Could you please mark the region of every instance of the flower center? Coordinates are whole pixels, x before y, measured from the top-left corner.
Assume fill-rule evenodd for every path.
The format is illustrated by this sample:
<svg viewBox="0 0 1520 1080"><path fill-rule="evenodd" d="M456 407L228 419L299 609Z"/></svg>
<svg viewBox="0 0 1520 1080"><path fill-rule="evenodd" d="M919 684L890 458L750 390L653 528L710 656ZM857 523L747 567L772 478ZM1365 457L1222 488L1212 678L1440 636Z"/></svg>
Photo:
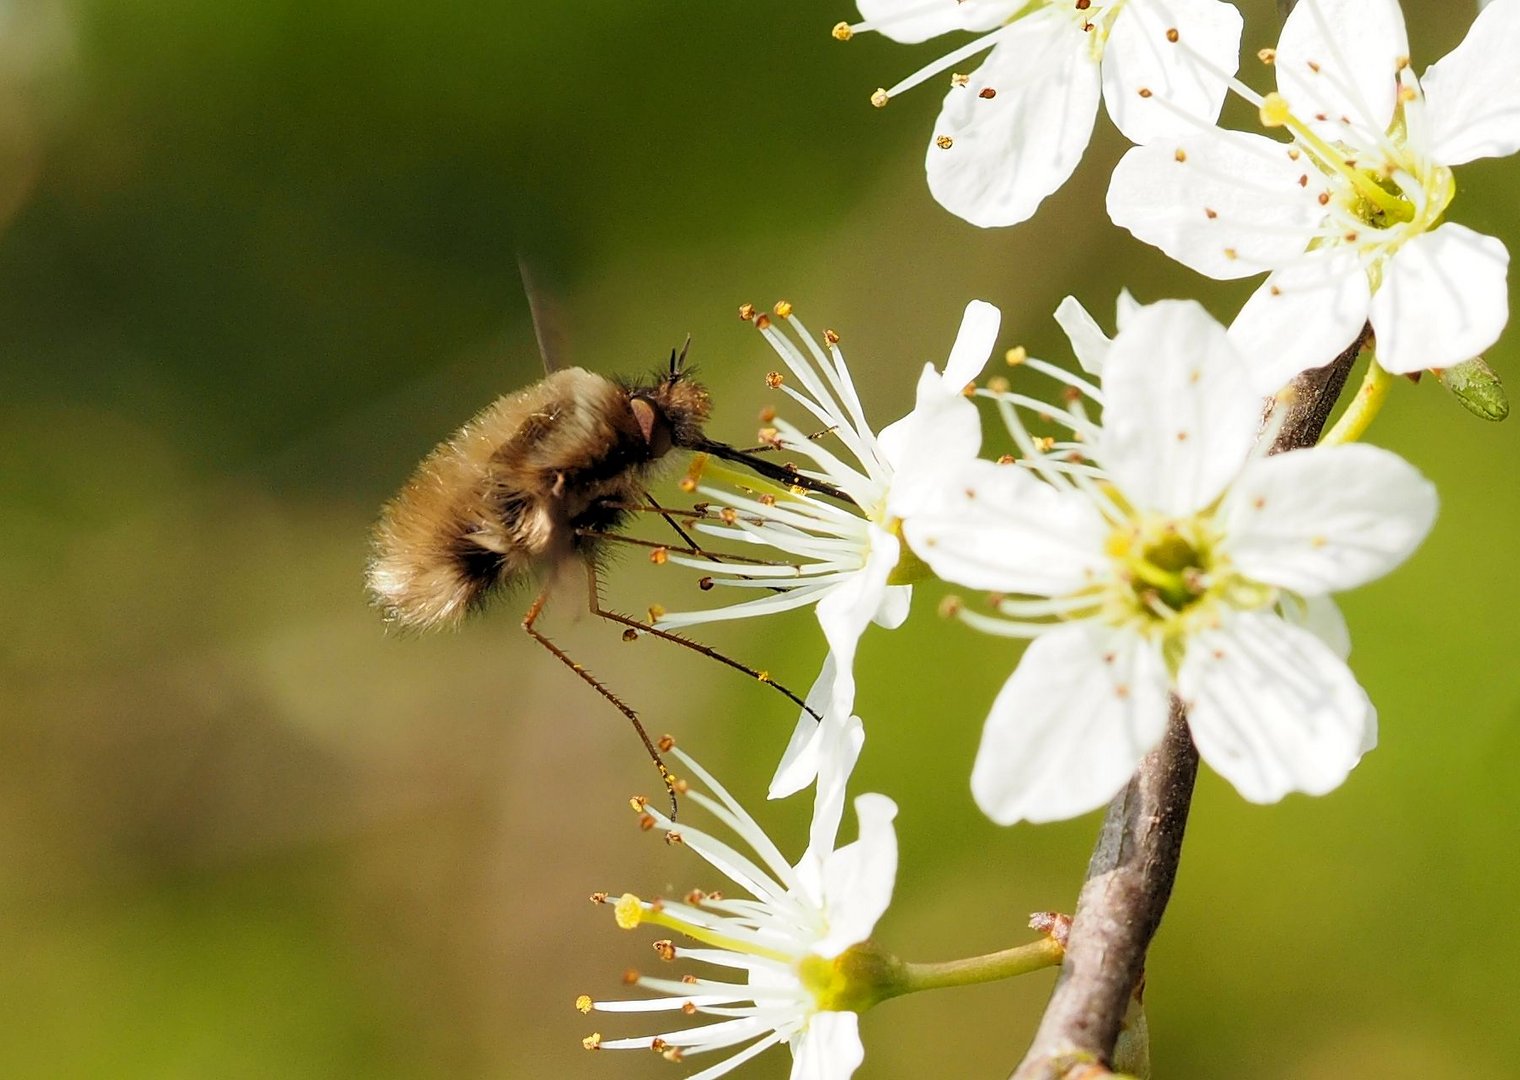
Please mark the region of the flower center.
<svg viewBox="0 0 1520 1080"><path fill-rule="evenodd" d="M1422 107L1418 86L1410 75L1401 85L1401 100L1388 131L1374 139L1371 145L1356 146L1342 141L1331 142L1293 113L1287 101L1278 93L1268 94L1261 105L1261 119L1267 127L1283 127L1291 133L1299 151L1304 153L1328 180L1328 193L1320 198L1330 212L1323 242L1379 250L1386 255L1409 238L1434 228L1456 191L1450 169L1432 161L1410 142L1408 108Z"/></svg>
<svg viewBox="0 0 1520 1080"><path fill-rule="evenodd" d="M1214 592L1217 578L1213 541L1199 519L1160 519L1148 521L1132 521L1115 530L1107 547L1114 560L1120 587L1115 596L1119 610L1113 613L1128 621L1133 618L1166 630L1181 616L1198 606Z"/></svg>
<svg viewBox="0 0 1520 1080"><path fill-rule="evenodd" d="M1416 207L1409 197L1393 179L1380 177L1368 170L1361 170L1360 175L1367 183L1348 191L1347 210L1364 224L1376 229L1385 229L1414 220L1417 215ZM1361 190L1362 187L1373 187L1386 194L1388 198L1375 201Z"/></svg>

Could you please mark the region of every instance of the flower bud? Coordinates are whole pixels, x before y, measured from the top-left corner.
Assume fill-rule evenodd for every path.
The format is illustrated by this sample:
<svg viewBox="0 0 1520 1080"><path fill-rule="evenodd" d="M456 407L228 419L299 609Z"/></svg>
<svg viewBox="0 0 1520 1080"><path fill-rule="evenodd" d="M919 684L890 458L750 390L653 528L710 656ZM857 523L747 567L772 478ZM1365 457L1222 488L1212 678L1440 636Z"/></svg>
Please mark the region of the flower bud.
<svg viewBox="0 0 1520 1080"><path fill-rule="evenodd" d="M1444 369L1435 369L1433 373L1442 386L1452 393L1461 405L1476 416L1491 421L1505 420L1509 412L1509 405L1501 380L1480 356Z"/></svg>

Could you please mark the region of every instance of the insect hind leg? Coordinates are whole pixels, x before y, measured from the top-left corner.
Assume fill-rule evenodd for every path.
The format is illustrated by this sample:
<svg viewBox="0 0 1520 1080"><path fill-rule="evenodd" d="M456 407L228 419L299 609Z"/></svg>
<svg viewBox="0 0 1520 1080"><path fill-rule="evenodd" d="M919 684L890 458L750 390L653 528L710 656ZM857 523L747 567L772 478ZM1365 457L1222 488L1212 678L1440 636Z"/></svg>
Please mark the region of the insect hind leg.
<svg viewBox="0 0 1520 1080"><path fill-rule="evenodd" d="M670 800L672 821L678 815L677 782L636 712L580 664L536 628L536 622L547 604L550 588L545 588L535 599L522 620L522 629L610 703L630 721L661 777Z"/></svg>
<svg viewBox="0 0 1520 1080"><path fill-rule="evenodd" d="M656 638L679 645L742 673L779 692L818 722L822 723L822 716L793 691L772 679L767 672L753 668L711 647L676 633L659 629L650 623L633 618L604 607L601 600L600 579L596 563L588 559L585 563L588 581L588 608L593 615L625 627L625 639L632 640L632 635L646 633ZM611 535L606 539L619 540L628 538Z"/></svg>

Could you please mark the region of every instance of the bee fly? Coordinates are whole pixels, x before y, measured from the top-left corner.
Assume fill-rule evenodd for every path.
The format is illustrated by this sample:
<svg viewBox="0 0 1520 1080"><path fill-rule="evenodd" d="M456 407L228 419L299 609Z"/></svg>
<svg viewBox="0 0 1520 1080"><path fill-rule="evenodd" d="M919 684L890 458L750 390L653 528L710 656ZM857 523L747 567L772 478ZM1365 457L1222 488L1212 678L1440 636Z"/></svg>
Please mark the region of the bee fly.
<svg viewBox="0 0 1520 1080"><path fill-rule="evenodd" d="M575 367L555 371L534 385L496 400L426 456L397 496L385 505L373 534L373 556L367 574L369 590L389 621L404 628L424 630L455 626L492 596L541 576L552 581L558 568L578 560L587 574L589 609L597 616L627 627L626 637L644 633L685 646L768 684L805 709L800 698L762 673L701 644L602 607L597 560L616 530L640 510L657 512L677 531L693 555L705 555L675 520L644 489L672 449L700 451L740 463L765 476L838 498L848 498L836 489L746 451L707 439L702 430L710 410L709 392L687 374L686 347L672 352L667 368L645 382L621 382ZM675 811L675 782L635 711L535 627L551 592L547 584L530 605L521 623L525 631L630 719L666 785ZM541 348L548 342L537 304L533 310Z"/></svg>

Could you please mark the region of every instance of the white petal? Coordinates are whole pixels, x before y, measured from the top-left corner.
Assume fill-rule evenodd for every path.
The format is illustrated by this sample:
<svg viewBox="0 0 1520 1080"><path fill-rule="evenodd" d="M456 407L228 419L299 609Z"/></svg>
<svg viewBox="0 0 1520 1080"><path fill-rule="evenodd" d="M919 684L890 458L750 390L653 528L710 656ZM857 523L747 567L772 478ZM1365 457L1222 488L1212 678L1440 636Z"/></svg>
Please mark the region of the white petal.
<svg viewBox="0 0 1520 1080"><path fill-rule="evenodd" d="M1054 317L1068 338L1074 353L1082 369L1090 374L1100 375L1111 341L1096 321L1075 297L1066 295L1055 310Z"/></svg>
<svg viewBox="0 0 1520 1080"><path fill-rule="evenodd" d="M1105 48L1102 64L1104 99L1110 117L1127 139L1141 144L1163 135L1182 135L1216 120L1227 90L1226 78L1238 70L1242 19L1235 5L1218 0L1131 0L1117 15Z"/></svg>
<svg viewBox="0 0 1520 1080"><path fill-rule="evenodd" d="M858 1030L859 1014L854 1012L818 1012L810 1020L807 1028L794 1048L794 1058L789 1080L848 1080L863 1062L864 1051Z"/></svg>
<svg viewBox="0 0 1520 1080"><path fill-rule="evenodd" d="M904 520L903 531L910 548L944 580L973 588L1051 596L1065 595L1082 588L1111 567L1103 547L1111 530L1088 498L1080 493L1057 490L1018 466L976 460L966 462L956 474L946 476L939 505Z"/></svg>
<svg viewBox="0 0 1520 1080"><path fill-rule="evenodd" d="M972 787L978 805L998 824L1070 818L1103 805L1122 788L1141 759L1162 737L1168 716L1168 679L1158 648L1138 635L1091 623L1074 623L1052 631L1032 642L991 709L973 770Z"/></svg>
<svg viewBox="0 0 1520 1080"><path fill-rule="evenodd" d="M826 935L813 946L812 952L829 960L870 937L878 920L890 905L896 878L898 855L897 839L892 823L897 811L895 803L884 795L867 793L854 800L859 825L859 839L832 853L826 860L824 879L825 912L828 928Z"/></svg>
<svg viewBox="0 0 1520 1080"><path fill-rule="evenodd" d="M1269 276L1247 302L1229 328L1229 338L1247 360L1253 388L1263 396L1275 393L1300 372L1330 363L1354 341L1366 323L1371 302L1371 286L1357 252L1345 246L1311 250Z"/></svg>
<svg viewBox="0 0 1520 1080"><path fill-rule="evenodd" d="M943 461L975 456L982 445L982 422L975 406L965 399L964 388L981 373L997 342L997 332L1003 320L1002 310L984 300L967 303L942 376L927 364L918 378L918 391L912 412L882 430L877 438L883 455L894 468L888 510L895 516L902 516L921 499L920 486L932 482Z"/></svg>
<svg viewBox="0 0 1520 1080"><path fill-rule="evenodd" d="M887 585L877 610L872 619L873 623L887 629L897 629L906 619L910 610L912 590L911 585Z"/></svg>
<svg viewBox="0 0 1520 1080"><path fill-rule="evenodd" d="M1228 340L1225 329L1194 301L1164 301L1146 306L1132 318L1114 340L1105 365L1104 388L1107 400L1097 456L1134 508L1185 516L1211 503L1242 466L1256 438L1262 405L1249 383L1245 363Z"/></svg>
<svg viewBox="0 0 1520 1080"><path fill-rule="evenodd" d="M1289 146L1258 135L1216 130L1133 148L1124 155L1112 175L1106 205L1113 222L1201 274L1223 280L1249 276L1281 266L1300 256L1315 236L1326 213L1317 198L1324 189L1323 179L1301 154L1297 162L1288 157Z"/></svg>
<svg viewBox="0 0 1520 1080"><path fill-rule="evenodd" d="M1516 58L1520 56L1520 2L1505 0L1482 9L1460 46L1429 68L1420 82L1426 99L1426 122L1429 126L1432 158L1442 164L1457 165L1481 157L1506 156L1520 150L1520 78L1516 78Z"/></svg>
<svg viewBox="0 0 1520 1080"><path fill-rule="evenodd" d="M942 377L927 363L919 379L915 407L911 413L882 430L879 439L882 452L895 471L888 489L887 513L893 517L906 517L931 500L946 471L965 459L975 458L981 444L981 417L975 405L960 392L968 379L957 384L951 393L949 376Z"/></svg>
<svg viewBox="0 0 1520 1080"><path fill-rule="evenodd" d="M1365 713L1363 722L1364 726L1359 744L1359 752L1363 756L1378 746L1379 731L1377 709L1363 688L1362 695Z"/></svg>
<svg viewBox="0 0 1520 1080"><path fill-rule="evenodd" d="M926 156L927 181L935 198L949 211L973 224L984 227L1011 225L1028 219L1042 200L1062 185L1076 167L1090 138L1100 94L1099 71L1086 37L1064 11L1048 7L1014 23L965 86L953 86L944 101Z"/></svg>
<svg viewBox="0 0 1520 1080"><path fill-rule="evenodd" d="M1301 0L1286 21L1276 51L1275 65L1278 87L1295 114L1323 135L1357 145L1374 133L1379 135L1387 129L1396 103L1398 69L1410 54L1403 16L1397 0ZM1360 135L1347 138L1343 118L1351 120Z"/></svg>
<svg viewBox="0 0 1520 1080"><path fill-rule="evenodd" d="M1314 634L1342 661L1348 660L1351 649L1351 641L1348 627L1343 614L1333 599L1327 596L1315 595L1304 598L1302 605L1295 604L1284 613L1290 621Z"/></svg>
<svg viewBox="0 0 1520 1080"><path fill-rule="evenodd" d="M837 666L833 692L829 709L843 717L853 712L855 689L853 670L854 657L860 636L889 601L888 578L899 559L900 545L896 537L873 524L869 526L870 548L865 565L831 590L817 605L816 614ZM902 593L892 594L892 615L904 608Z"/></svg>
<svg viewBox="0 0 1520 1080"><path fill-rule="evenodd" d="M1368 699L1343 661L1312 634L1266 612L1231 612L1218 628L1201 632L1191 639L1179 676L1179 693L1189 707L1189 726L1202 757L1252 802L1274 802L1292 790L1322 795L1338 786L1361 757L1370 719Z"/></svg>
<svg viewBox="0 0 1520 1080"><path fill-rule="evenodd" d="M1006 0L968 0L956 3L926 3L922 0L857 0L857 7L863 20L869 22L872 30L897 42L914 43L951 31L989 29L1000 24L1016 5Z"/></svg>
<svg viewBox="0 0 1520 1080"><path fill-rule="evenodd" d="M1508 317L1507 267L1510 258L1502 242L1452 222L1407 241L1385 265L1383 280L1372 300L1370 316L1377 339L1378 360L1387 371L1401 374L1449 366L1475 357L1497 341Z"/></svg>
<svg viewBox="0 0 1520 1080"><path fill-rule="evenodd" d="M1220 510L1225 549L1237 569L1247 577L1308 596L1352 588L1386 574L1408 558L1428 534L1439 507L1435 487L1412 466L1392 452L1363 443L1302 449L1255 460L1244 470L1228 494Z"/></svg>
<svg viewBox="0 0 1520 1080"><path fill-rule="evenodd" d="M826 867L832 857L847 795L848 783L863 746L864 738L863 725L858 717L827 713L819 727L817 762L818 769L812 820L809 829L809 846L796 868L816 902L821 904L826 898Z"/></svg>
<svg viewBox="0 0 1520 1080"><path fill-rule="evenodd" d="M769 799L784 798L801 790L813 782L818 774L820 745L820 723L813 714L825 715L832 697L837 665L831 651L826 657L820 672L805 698L806 709L801 713L793 733L771 782L768 794Z"/></svg>
<svg viewBox="0 0 1520 1080"><path fill-rule="evenodd" d="M1131 317L1143 307L1126 287L1121 289L1116 302L1116 329L1122 332Z"/></svg>
<svg viewBox="0 0 1520 1080"><path fill-rule="evenodd" d="M963 387L976 379L987 362L996 344L1001 322L1001 310L993 304L980 300L972 300L966 306L957 336L945 365L943 378L946 391L958 395Z"/></svg>

